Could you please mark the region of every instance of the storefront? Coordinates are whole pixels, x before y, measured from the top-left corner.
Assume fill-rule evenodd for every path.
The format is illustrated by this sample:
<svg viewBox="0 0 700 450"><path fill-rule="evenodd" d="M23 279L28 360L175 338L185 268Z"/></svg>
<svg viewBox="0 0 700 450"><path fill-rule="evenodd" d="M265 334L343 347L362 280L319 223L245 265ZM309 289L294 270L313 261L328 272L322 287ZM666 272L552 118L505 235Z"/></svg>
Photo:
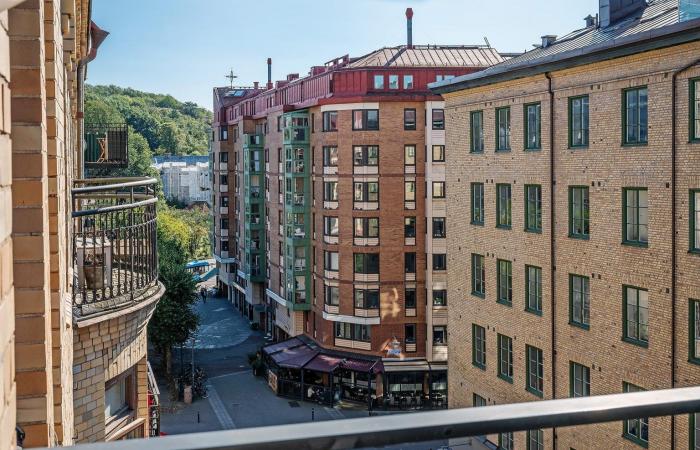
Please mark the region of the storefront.
<svg viewBox="0 0 700 450"><path fill-rule="evenodd" d="M402 410L415 409L436 409L447 408L447 364L430 363L425 360L392 360L384 360L386 392L383 401L383 409L398 409Z"/></svg>

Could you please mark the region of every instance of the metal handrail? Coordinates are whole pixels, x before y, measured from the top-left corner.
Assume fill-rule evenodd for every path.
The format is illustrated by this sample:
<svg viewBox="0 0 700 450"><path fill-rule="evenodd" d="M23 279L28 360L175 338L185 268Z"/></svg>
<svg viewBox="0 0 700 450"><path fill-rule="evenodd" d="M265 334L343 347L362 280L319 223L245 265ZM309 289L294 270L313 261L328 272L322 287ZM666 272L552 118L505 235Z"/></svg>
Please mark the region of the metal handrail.
<svg viewBox="0 0 700 450"><path fill-rule="evenodd" d="M356 419L336 420L331 424L320 422L187 434L144 440L133 440L76 446L80 450L224 450L335 449L374 447L405 443L489 435L497 433L608 422L645 417L653 417L700 412L700 387L682 388L521 403L426 412Z"/></svg>
<svg viewBox="0 0 700 450"><path fill-rule="evenodd" d="M135 180L133 181L127 181L110 184L100 184L92 186L79 187L75 187L71 190L73 194L95 192L113 190L153 185L157 184L157 180L150 177L148 178L99 178L91 180L75 180L75 184L85 183L86 184L96 184L102 181L109 182L123 180Z"/></svg>

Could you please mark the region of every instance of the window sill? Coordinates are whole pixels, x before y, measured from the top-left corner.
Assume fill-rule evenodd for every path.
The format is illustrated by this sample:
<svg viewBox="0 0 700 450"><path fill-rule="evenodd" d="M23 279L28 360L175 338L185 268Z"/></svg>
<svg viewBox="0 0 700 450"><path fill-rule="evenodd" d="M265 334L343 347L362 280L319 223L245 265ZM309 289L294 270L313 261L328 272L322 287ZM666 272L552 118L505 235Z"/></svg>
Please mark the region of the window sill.
<svg viewBox="0 0 700 450"><path fill-rule="evenodd" d="M482 150L478 151L474 150L470 150L469 154L484 154L484 151Z"/></svg>
<svg viewBox="0 0 700 450"><path fill-rule="evenodd" d="M486 369L486 365L484 364L480 364L473 361L472 364L475 367L481 370L485 371Z"/></svg>
<svg viewBox="0 0 700 450"><path fill-rule="evenodd" d="M513 384L513 380L512 377L508 377L499 373L497 376L502 380L507 382L511 384Z"/></svg>
<svg viewBox="0 0 700 450"><path fill-rule="evenodd" d="M415 127L409 128L404 127L404 131L416 131L416 128Z"/></svg>
<svg viewBox="0 0 700 450"><path fill-rule="evenodd" d="M495 302L497 303L508 307L512 307L512 302L510 302L500 299L499 299Z"/></svg>
<svg viewBox="0 0 700 450"><path fill-rule="evenodd" d="M512 228L512 226L510 225L496 225L496 228L506 230L511 230Z"/></svg>
<svg viewBox="0 0 700 450"><path fill-rule="evenodd" d="M322 130L323 133L335 132L339 131L336 129L332 129L328 130Z"/></svg>
<svg viewBox="0 0 700 450"><path fill-rule="evenodd" d="M568 236L569 238L579 240L583 240L587 241L590 240L590 235L577 235L569 233Z"/></svg>
<svg viewBox="0 0 700 450"><path fill-rule="evenodd" d="M643 348L648 348L648 342L642 341L635 339L627 337L623 337L621 341Z"/></svg>
<svg viewBox="0 0 700 450"><path fill-rule="evenodd" d="M570 320L569 323L569 325L582 329L587 331L591 328L590 327L589 325L576 322Z"/></svg>
<svg viewBox="0 0 700 450"><path fill-rule="evenodd" d="M542 150L541 146L536 148L524 148L524 151L527 152L538 152Z"/></svg>
<svg viewBox="0 0 700 450"><path fill-rule="evenodd" d="M700 248L691 248L693 249L689 249L688 252L690 254L700 255Z"/></svg>
<svg viewBox="0 0 700 450"><path fill-rule="evenodd" d="M620 243L623 245L631 247L646 248L648 248L648 241L647 243L634 241L628 241L624 240Z"/></svg>
<svg viewBox="0 0 700 450"><path fill-rule="evenodd" d="M496 148L495 153L510 153L511 151L511 149L497 149Z"/></svg>
<svg viewBox="0 0 700 450"><path fill-rule="evenodd" d="M569 144L568 147L568 149L573 151L578 150L585 150L589 148L589 145L577 145Z"/></svg>
<svg viewBox="0 0 700 450"><path fill-rule="evenodd" d="M696 138L693 138L689 139L688 143L691 144L700 144L700 137Z"/></svg>
<svg viewBox="0 0 700 450"><path fill-rule="evenodd" d="M484 299L485 297L485 293L480 293L473 291L471 293L472 297L473 296Z"/></svg>
<svg viewBox="0 0 700 450"><path fill-rule="evenodd" d="M525 228L524 231L528 233L538 234L542 234L542 230L540 229L533 229Z"/></svg>
<svg viewBox="0 0 700 450"><path fill-rule="evenodd" d="M623 433L622 437L627 440L632 442L644 448L648 448L648 442L644 441L640 439L635 436L625 433Z"/></svg>
<svg viewBox="0 0 700 450"><path fill-rule="evenodd" d="M623 142L621 143L621 147L644 147L648 146L648 142L629 143Z"/></svg>
<svg viewBox="0 0 700 450"><path fill-rule="evenodd" d="M536 310L529 308L525 308L525 310L524 311L531 314L542 317L543 315L542 311L540 310Z"/></svg>
<svg viewBox="0 0 700 450"><path fill-rule="evenodd" d="M527 391L536 396L540 398L542 398L544 397L543 392L541 392L529 386L526 386L526 391Z"/></svg>
<svg viewBox="0 0 700 450"><path fill-rule="evenodd" d="M700 365L700 358L690 357L688 359L689 364L690 363L696 365Z"/></svg>
<svg viewBox="0 0 700 450"><path fill-rule="evenodd" d="M484 222L481 222L471 221L470 224L476 226L484 226ZM700 253L700 251L697 252Z"/></svg>

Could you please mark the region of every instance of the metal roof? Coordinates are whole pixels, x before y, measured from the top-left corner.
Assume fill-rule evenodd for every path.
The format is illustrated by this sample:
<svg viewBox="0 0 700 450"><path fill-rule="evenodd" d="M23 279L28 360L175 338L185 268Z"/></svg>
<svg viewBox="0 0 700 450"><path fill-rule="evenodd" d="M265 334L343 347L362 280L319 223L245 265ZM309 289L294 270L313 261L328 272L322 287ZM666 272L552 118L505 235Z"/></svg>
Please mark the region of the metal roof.
<svg viewBox="0 0 700 450"><path fill-rule="evenodd" d="M555 69L593 62L592 58L582 58L584 56L606 52L626 46L637 45L631 53L643 51L646 49L636 44L646 41L650 41L675 34L682 35L679 41L683 40L688 41L697 39L687 30L700 29L700 19L679 23L678 0L650 0L644 8L605 28L595 25L574 31L558 39L550 45L544 48L540 46L521 55L507 60L478 72L431 84L430 88L439 93L447 92L509 80L544 72ZM622 52L616 56L625 56Z"/></svg>
<svg viewBox="0 0 700 450"><path fill-rule="evenodd" d="M485 46L458 46L436 45L417 45L410 48L405 45L394 47L385 47L358 58L354 60L346 66L351 68L370 67L487 67L504 61L503 57L493 48Z"/></svg>

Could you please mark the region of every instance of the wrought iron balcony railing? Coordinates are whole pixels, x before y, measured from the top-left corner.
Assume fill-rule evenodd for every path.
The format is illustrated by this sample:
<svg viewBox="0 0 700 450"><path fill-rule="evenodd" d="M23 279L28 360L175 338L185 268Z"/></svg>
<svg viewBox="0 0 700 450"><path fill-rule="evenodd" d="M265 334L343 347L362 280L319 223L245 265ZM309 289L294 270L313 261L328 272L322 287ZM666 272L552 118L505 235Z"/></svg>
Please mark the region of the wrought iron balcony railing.
<svg viewBox="0 0 700 450"><path fill-rule="evenodd" d="M85 150L84 161L86 167L96 168L113 167L128 167L128 126L124 124L100 123L86 123L84 126Z"/></svg>
<svg viewBox="0 0 700 450"><path fill-rule="evenodd" d="M73 205L73 261L74 267L73 304L75 312L80 318L127 306L148 296L151 290L157 289L158 262L156 231L156 180L152 178L100 178L77 180L72 191Z"/></svg>

